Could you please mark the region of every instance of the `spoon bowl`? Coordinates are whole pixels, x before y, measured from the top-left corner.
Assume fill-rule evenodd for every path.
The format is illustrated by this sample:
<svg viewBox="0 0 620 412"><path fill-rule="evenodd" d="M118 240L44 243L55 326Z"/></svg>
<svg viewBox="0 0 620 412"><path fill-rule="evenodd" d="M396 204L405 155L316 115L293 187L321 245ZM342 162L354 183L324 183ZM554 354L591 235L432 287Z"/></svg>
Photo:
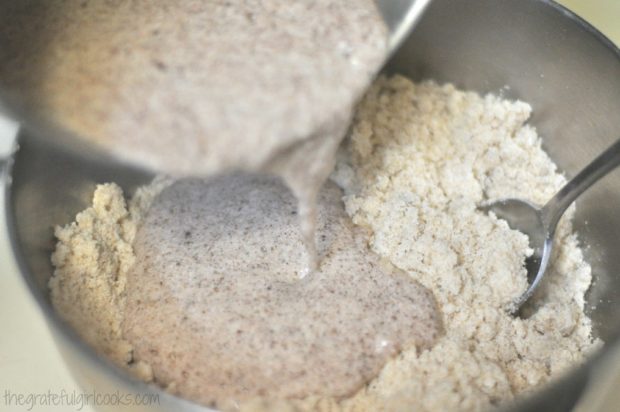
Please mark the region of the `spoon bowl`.
<svg viewBox="0 0 620 412"><path fill-rule="evenodd" d="M485 212L491 212L498 218L504 220L509 224L510 228L521 232L528 236L530 246L532 253L526 258L525 263L528 279L528 287L524 293L507 307L509 313L516 314L521 306L531 297L543 276L548 265L553 243L553 237L544 221L541 208L525 200L515 198L502 200L480 207Z"/></svg>
<svg viewBox="0 0 620 412"><path fill-rule="evenodd" d="M517 230L527 235L533 252L526 260L525 265L527 270L529 286L524 293L508 306L508 311L512 314L516 314L525 302L531 297L543 278L550 261L553 244L553 239L558 222L568 207L587 189L611 171L620 164L620 140L618 140L608 148L581 171L542 207L538 207L525 200L517 199L505 199L483 205L481 210L495 214L499 218L505 220L512 229Z"/></svg>

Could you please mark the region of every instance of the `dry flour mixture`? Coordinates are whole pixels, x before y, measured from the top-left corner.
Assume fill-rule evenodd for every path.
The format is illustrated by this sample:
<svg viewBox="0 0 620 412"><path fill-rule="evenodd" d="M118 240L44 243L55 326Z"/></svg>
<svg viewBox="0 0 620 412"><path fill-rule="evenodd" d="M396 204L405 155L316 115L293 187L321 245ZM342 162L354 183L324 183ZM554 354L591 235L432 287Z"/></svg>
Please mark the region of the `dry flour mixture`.
<svg viewBox="0 0 620 412"><path fill-rule="evenodd" d="M526 288L525 258L531 251L524 235L509 229L506 223L476 210L479 203L505 197L523 197L542 204L566 181L542 149L535 129L526 124L531 108L525 103L460 91L451 86L427 82L416 85L404 77L379 78L359 105L347 140L341 149L332 178L343 190L344 208L372 253L432 292L442 318L443 332L432 347L404 347L355 393L344 398L330 395L326 390L312 390L301 398L275 399L265 392L238 405L243 410L365 410L476 411L495 406L535 389L582 361L598 343L592 339L590 321L583 312L584 296L592 277L571 227L571 212L563 219L556 235L558 242L550 272L535 297L536 312L528 319L512 318L503 307ZM144 378L164 385L174 393L185 393L180 385L199 385L210 380L210 375L196 376L192 382L161 382L155 368L141 357L124 329L128 323L126 308L136 261L136 236L149 221L149 207L176 183L161 177L126 201L120 188L113 183L99 186L94 195L93 206L78 214L74 223L57 229L58 245L52 257L56 270L50 282L52 301L59 313L99 352ZM351 280L347 290L354 295L359 285ZM209 317L205 315L199 327L209 327ZM139 306L134 294L132 315ZM188 312L197 303L185 301ZM286 330L281 331L282 342L286 340ZM176 357L167 365L172 371ZM142 337L148 347L150 336Z"/></svg>

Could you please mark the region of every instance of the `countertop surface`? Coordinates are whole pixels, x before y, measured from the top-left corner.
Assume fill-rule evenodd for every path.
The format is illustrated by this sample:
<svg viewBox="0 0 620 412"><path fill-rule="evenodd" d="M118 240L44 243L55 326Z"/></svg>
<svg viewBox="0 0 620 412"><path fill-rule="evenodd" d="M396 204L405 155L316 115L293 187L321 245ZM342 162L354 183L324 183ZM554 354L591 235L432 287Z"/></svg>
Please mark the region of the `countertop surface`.
<svg viewBox="0 0 620 412"><path fill-rule="evenodd" d="M93 411L92 407L78 402L70 404L72 399L78 399L82 392L76 384L66 368L57 350L41 313L18 274L7 240L3 206L4 204L3 193L0 193L0 285L0 410L15 411ZM620 0L563 0L562 3L593 24L617 44L620 44ZM620 388L620 352L613 362L616 366L603 372L608 375L607 384L588 394L579 411L620 411L620 391L613 389ZM17 125L0 117L0 156L9 150ZM41 404L50 400L52 404Z"/></svg>

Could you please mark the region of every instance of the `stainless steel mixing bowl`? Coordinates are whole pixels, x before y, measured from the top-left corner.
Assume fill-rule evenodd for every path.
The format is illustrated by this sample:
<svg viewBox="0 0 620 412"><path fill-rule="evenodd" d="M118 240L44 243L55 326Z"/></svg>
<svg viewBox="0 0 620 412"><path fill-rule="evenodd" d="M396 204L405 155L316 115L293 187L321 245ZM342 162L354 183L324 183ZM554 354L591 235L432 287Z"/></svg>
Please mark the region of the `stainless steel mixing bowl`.
<svg viewBox="0 0 620 412"><path fill-rule="evenodd" d="M430 78L482 93L493 92L531 102L535 114L531 121L543 136L545 148L560 167L570 176L617 138L620 130L620 53L608 40L586 23L563 8L549 0L435 0L418 26L388 64L385 71L402 73L416 80ZM60 350L78 382L87 390L160 393L160 404L147 407L133 406L133 410L207 410L194 404L179 399L130 378L86 347L52 310L48 296L47 282L52 272L49 258L53 247L52 226L72 221L76 213L87 206L96 183L111 181L119 182L129 193L150 178L146 173L120 166L100 158L84 159L67 152L44 139L32 138L45 132L26 125L19 138L19 149L8 168L12 181L6 186L7 216L12 244L24 278L46 318ZM509 407L519 410L563 411L570 409L586 387L592 384L593 373L604 363L609 352L620 344L620 253L617 241L620 237L620 170L608 176L577 202L576 224L596 279L587 297L587 308L593 320L595 334L607 343L587 364L573 371L535 395Z"/></svg>

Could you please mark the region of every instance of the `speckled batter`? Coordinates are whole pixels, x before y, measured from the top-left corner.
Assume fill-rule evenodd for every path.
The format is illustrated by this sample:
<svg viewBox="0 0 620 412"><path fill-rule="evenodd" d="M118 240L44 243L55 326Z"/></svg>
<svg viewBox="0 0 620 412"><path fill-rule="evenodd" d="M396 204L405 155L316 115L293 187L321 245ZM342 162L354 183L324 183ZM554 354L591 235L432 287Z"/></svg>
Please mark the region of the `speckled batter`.
<svg viewBox="0 0 620 412"><path fill-rule="evenodd" d="M351 395L378 373L388 358L406 348L428 349L441 333L440 320L432 294L404 273L392 267L368 250L365 235L353 227L342 205L340 189L332 183L325 186L319 197L319 252L323 255L319 270L299 281L299 275L304 266L304 248L298 237L295 198L278 179L237 174L213 180L181 180L164 190L153 203L133 242L137 263L128 275L124 335L134 347L134 358L150 364L159 382L165 385L173 382L178 394L205 404L230 405L260 396L275 398L304 398L311 395L341 398Z"/></svg>

